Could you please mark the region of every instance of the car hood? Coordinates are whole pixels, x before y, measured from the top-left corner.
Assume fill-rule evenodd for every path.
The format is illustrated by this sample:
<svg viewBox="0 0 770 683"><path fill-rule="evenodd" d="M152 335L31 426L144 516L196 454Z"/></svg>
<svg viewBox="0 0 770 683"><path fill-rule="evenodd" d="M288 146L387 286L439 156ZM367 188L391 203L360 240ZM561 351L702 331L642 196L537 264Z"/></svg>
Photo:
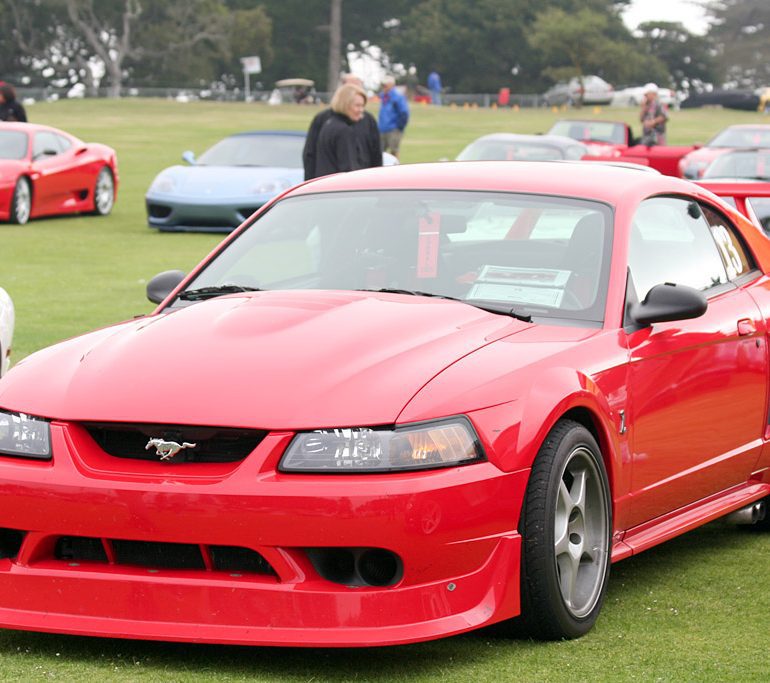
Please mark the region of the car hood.
<svg viewBox="0 0 770 683"><path fill-rule="evenodd" d="M213 425L278 429L303 429L330 426L393 424L404 406L429 381L452 363L497 339L512 335L533 325L456 302L408 296L351 292L275 291L221 297L172 312L131 321L63 342L38 352L17 364L0 384L0 406L10 410L63 420Z"/></svg>
<svg viewBox="0 0 770 683"><path fill-rule="evenodd" d="M213 198L255 196L266 194L273 195L303 181L304 170L299 168L265 167L193 166L174 166L163 171L158 177L173 178L174 184L171 190L162 192L151 187L148 194L169 194L175 196L182 196L204 202L209 196Z"/></svg>

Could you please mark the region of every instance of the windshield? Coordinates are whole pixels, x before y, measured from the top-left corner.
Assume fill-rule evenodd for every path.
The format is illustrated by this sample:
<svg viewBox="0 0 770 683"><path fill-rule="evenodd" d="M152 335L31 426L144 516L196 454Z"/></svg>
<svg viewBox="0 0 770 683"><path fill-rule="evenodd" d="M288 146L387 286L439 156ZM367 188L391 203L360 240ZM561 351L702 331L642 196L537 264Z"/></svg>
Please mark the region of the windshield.
<svg viewBox="0 0 770 683"><path fill-rule="evenodd" d="M203 153L197 161L197 165L222 166L251 166L293 168L302 168L302 152L305 140L304 136L296 135L240 135L232 136L220 141Z"/></svg>
<svg viewBox="0 0 770 683"><path fill-rule="evenodd" d="M563 318L601 324L608 280L612 230L610 208L596 202L540 196L478 192L394 191L341 192L291 197L277 203L215 257L187 287L187 291L225 287L224 294L233 288L370 290L395 289L454 298L477 304L504 304L524 315ZM173 305L189 305L181 297Z"/></svg>
<svg viewBox="0 0 770 683"><path fill-rule="evenodd" d="M463 161L486 160L538 160L542 161L559 160L567 158L574 159L579 159L582 153L576 157L574 153L567 155L566 151L554 145L521 141L496 140L476 141L467 147L458 155L457 160Z"/></svg>
<svg viewBox="0 0 770 683"><path fill-rule="evenodd" d="M15 131L0 131L0 158L5 159L19 160L26 157L28 146L28 137L26 133Z"/></svg>
<svg viewBox="0 0 770 683"><path fill-rule="evenodd" d="M703 175L703 179L714 178L726 178L770 180L770 150L749 150L729 153L716 158L707 168Z"/></svg>
<svg viewBox="0 0 770 683"><path fill-rule="evenodd" d="M551 135L559 135L582 141L605 142L615 144L627 144L625 125L617 123L596 121L559 121L547 133Z"/></svg>
<svg viewBox="0 0 770 683"><path fill-rule="evenodd" d="M770 147L770 126L756 127L741 128L733 127L725 129L721 132L706 145L710 147L752 148L759 147Z"/></svg>

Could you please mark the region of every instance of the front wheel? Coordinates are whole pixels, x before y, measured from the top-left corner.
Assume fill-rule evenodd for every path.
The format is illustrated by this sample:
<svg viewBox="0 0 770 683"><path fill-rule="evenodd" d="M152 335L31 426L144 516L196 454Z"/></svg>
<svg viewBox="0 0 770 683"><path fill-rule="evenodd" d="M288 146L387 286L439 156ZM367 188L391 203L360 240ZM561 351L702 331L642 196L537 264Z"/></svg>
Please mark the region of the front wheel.
<svg viewBox="0 0 770 683"><path fill-rule="evenodd" d="M115 185L113 175L109 168L105 166L99 172L95 181L94 198L94 205L93 214L105 216L109 214L114 206L115 192Z"/></svg>
<svg viewBox="0 0 770 683"><path fill-rule="evenodd" d="M520 528L523 537L522 558L522 623L529 634L549 640L577 638L588 632L596 621L604 599L609 575L611 528L611 510L608 480L598 445L589 431L580 424L571 420L561 420L552 430L541 447L534 463L526 493Z"/></svg>
<svg viewBox="0 0 770 683"><path fill-rule="evenodd" d="M32 192L30 182L26 177L21 177L17 182L14 191L11 205L10 218L10 222L21 225L26 224L29 220L31 214Z"/></svg>

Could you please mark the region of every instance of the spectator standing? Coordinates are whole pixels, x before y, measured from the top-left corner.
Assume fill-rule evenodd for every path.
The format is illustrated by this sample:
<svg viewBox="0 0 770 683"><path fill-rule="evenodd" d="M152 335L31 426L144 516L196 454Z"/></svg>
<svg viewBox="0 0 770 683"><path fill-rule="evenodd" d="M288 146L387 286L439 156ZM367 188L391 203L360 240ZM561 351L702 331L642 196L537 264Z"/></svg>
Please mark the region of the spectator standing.
<svg viewBox="0 0 770 683"><path fill-rule="evenodd" d="M649 146L666 144L666 123L668 119L668 114L665 106L660 103L658 99L658 88L656 84L652 83L648 83L644 88L644 98L641 107L640 120L643 128L640 143Z"/></svg>
<svg viewBox="0 0 770 683"><path fill-rule="evenodd" d="M354 126L362 120L367 99L364 90L357 85L347 84L337 89L331 101L331 113L320 129L315 151L315 177L341 172L362 169Z"/></svg>
<svg viewBox="0 0 770 683"><path fill-rule="evenodd" d="M384 152L389 152L398 158L402 136L409 119L409 108L406 99L395 87L395 79L391 76L386 76L382 82L382 90L380 94L381 103L378 122L381 140L381 147Z"/></svg>
<svg viewBox="0 0 770 683"><path fill-rule="evenodd" d="M434 70L428 75L427 86L431 94L431 101L433 105L442 106L442 84L440 75Z"/></svg>
<svg viewBox="0 0 770 683"><path fill-rule="evenodd" d="M353 124L353 131L355 135L358 159L357 168L366 168L382 166L382 152L380 144L380 136L377 121L373 115L365 110L361 119ZM303 152L304 177L307 181L322 174L316 173L316 153L319 135L324 123L332 116L332 108L327 108L316 114L309 127ZM353 74L346 74L342 79L342 85L354 85L362 89L362 80Z"/></svg>
<svg viewBox="0 0 770 683"><path fill-rule="evenodd" d="M0 86L0 121L10 121L27 122L27 116L23 105L17 101L15 90L10 84L3 82Z"/></svg>

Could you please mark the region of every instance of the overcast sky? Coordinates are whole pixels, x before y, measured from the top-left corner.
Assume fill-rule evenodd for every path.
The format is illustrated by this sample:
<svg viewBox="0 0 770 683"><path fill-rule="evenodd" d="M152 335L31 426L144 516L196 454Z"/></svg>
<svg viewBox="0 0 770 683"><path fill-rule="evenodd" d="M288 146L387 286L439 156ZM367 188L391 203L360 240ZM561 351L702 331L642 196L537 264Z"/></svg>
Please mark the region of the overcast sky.
<svg viewBox="0 0 770 683"><path fill-rule="evenodd" d="M654 20L677 21L683 23L687 29L694 33L701 34L705 33L708 27L706 16L703 8L704 0L634 0L624 15L624 19L627 25L633 30L641 23Z"/></svg>

